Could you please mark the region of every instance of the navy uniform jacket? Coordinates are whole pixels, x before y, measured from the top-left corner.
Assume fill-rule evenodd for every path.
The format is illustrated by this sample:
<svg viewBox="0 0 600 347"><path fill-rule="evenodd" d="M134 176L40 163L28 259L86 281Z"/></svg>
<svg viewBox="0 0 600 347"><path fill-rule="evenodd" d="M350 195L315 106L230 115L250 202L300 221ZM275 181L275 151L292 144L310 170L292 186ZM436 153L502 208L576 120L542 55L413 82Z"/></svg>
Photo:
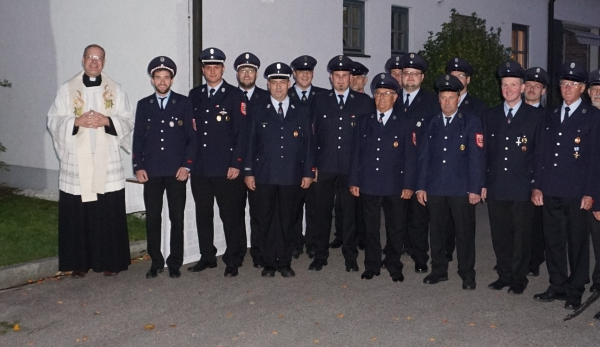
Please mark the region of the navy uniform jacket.
<svg viewBox="0 0 600 347"><path fill-rule="evenodd" d="M481 118L483 123L486 153L486 176L484 185L487 189L488 198L496 200L519 201L530 201L534 180L534 163L538 160L537 156L541 153L541 130L543 126L543 112L523 102L509 125L504 112L504 103L489 109L485 115Z"/></svg>
<svg viewBox="0 0 600 347"><path fill-rule="evenodd" d="M248 102L247 109L248 107L248 111L253 104L261 103L269 101L270 103L270 93L266 90L262 89L258 87L255 87L255 89L252 95L252 97Z"/></svg>
<svg viewBox="0 0 600 347"><path fill-rule="evenodd" d="M544 118L543 141L543 156L540 166L535 166L539 171L538 177L534 188L540 189L545 196L561 197L579 199L585 196L591 196L596 200L600 200L597 192L598 170L600 143L599 137L600 111L583 100L578 108L571 114L565 122L561 125L561 106L548 109Z"/></svg>
<svg viewBox="0 0 600 347"><path fill-rule="evenodd" d="M240 89L223 81L220 88L214 95L212 100L208 100L208 88L206 84L195 88L190 91L190 97L194 110L194 120L197 133L197 153L194 174L205 177L226 177L229 166L241 170L243 166L242 160L244 145L244 137L246 125L246 104L244 95Z"/></svg>
<svg viewBox="0 0 600 347"><path fill-rule="evenodd" d="M373 99L363 93L354 92L350 89L348 96L342 109L338 104L339 100L336 93L333 89L328 91L316 94L312 106L312 116L314 128L316 148L316 166L319 171L334 174L341 174L345 175L349 173L352 142L357 121L360 115L370 114L374 103Z"/></svg>
<svg viewBox="0 0 600 347"><path fill-rule="evenodd" d="M165 110L161 110L155 93L140 100L137 105L132 154L134 172L145 170L149 177L168 176L175 176L179 167L187 167L192 171L196 153L196 134L193 127L191 101L185 96L172 91L168 101L165 106Z"/></svg>
<svg viewBox="0 0 600 347"><path fill-rule="evenodd" d="M300 185L303 177L314 178L314 141L308 109L291 100L285 118L282 120L270 100L253 106L249 111L248 141L246 145L244 160L244 176L254 176L257 184L284 185Z"/></svg>
<svg viewBox="0 0 600 347"><path fill-rule="evenodd" d="M413 140L414 124L408 118L399 116L399 112L393 110L385 125L378 122L379 112L376 110L369 114L362 116L359 120L353 143L349 185L359 187L361 193L379 196L401 195L403 189L414 190L417 158L416 144Z"/></svg>
<svg viewBox="0 0 600 347"><path fill-rule="evenodd" d="M417 189L426 191L428 196L466 196L470 193L481 194L484 170L483 128L479 117L458 112L447 128L445 127L443 114L440 112L426 124L422 144L419 148L418 160Z"/></svg>
<svg viewBox="0 0 600 347"><path fill-rule="evenodd" d="M480 117L485 113L487 108L486 104L482 101L471 95L471 93L467 93L467 95L464 99L459 106L459 112L471 114Z"/></svg>
<svg viewBox="0 0 600 347"><path fill-rule="evenodd" d="M398 98L394 105L394 109L402 111L400 113L411 119L416 126L416 133L417 145L420 146L420 141L423 136L424 123L425 124L438 113L441 112L438 96L435 93L427 91L421 88L407 109L404 106L403 94L400 92Z"/></svg>
<svg viewBox="0 0 600 347"><path fill-rule="evenodd" d="M296 93L295 84L290 88L288 90L288 96L289 96L291 100L300 102L300 103L308 105L314 101L314 96L319 93L326 92L327 90L328 89L317 87L311 84L310 94L307 94L307 98L306 102L301 100L302 95L299 95Z"/></svg>

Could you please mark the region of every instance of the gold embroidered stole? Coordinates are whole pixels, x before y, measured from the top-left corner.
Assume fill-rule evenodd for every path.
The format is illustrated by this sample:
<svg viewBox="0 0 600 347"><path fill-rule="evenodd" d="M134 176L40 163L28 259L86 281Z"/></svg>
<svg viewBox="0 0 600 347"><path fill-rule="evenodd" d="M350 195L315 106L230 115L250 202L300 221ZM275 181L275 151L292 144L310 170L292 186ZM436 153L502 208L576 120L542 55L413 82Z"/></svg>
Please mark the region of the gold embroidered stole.
<svg viewBox="0 0 600 347"><path fill-rule="evenodd" d="M97 194L104 194L108 163L109 151L109 142L112 135L106 134L103 128L93 129L80 127L76 135L76 153L78 164L78 169L82 202L97 201ZM83 70L69 81L69 104L75 117L80 117L86 109L85 102L83 98L83 91L86 87L83 83ZM101 85L103 102L101 108L97 111L108 117L114 116L116 112L114 103L116 88L116 83L102 72L102 81ZM92 155L91 146L91 131L96 131L95 151Z"/></svg>

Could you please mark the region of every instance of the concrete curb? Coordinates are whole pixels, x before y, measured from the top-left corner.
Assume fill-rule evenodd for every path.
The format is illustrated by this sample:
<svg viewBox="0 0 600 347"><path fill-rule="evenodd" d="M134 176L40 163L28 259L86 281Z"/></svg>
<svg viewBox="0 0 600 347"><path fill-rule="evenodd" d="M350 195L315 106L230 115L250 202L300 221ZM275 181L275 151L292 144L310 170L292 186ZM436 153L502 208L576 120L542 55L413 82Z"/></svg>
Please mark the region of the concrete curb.
<svg viewBox="0 0 600 347"><path fill-rule="evenodd" d="M29 280L36 281L43 278L54 276L58 271L58 257L52 257L26 263L0 267L0 290L27 283ZM135 241L130 243L130 254L132 259L140 257L146 254L147 245L145 240Z"/></svg>

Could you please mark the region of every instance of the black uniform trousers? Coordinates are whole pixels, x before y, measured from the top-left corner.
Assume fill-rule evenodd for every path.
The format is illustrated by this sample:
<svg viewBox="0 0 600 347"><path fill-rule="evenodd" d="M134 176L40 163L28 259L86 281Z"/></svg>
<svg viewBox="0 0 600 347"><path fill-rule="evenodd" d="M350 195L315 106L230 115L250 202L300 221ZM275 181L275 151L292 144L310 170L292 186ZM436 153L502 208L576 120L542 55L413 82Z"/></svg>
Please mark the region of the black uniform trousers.
<svg viewBox="0 0 600 347"><path fill-rule="evenodd" d="M361 193L359 198L361 201L365 226L365 269L379 272L381 267L381 256L382 248L380 239L381 209L383 209L387 234L387 244L391 246L387 248L386 258L386 267L390 273L402 271L403 265L400 260L401 254L398 250L402 249L403 242L407 227L406 219L409 201L401 198L399 194L390 196L378 196Z"/></svg>
<svg viewBox="0 0 600 347"><path fill-rule="evenodd" d="M341 204L339 196L339 193L336 192L334 200L334 239L342 241L343 239L343 221L341 217L342 215L342 211ZM357 199L357 203L358 205L358 201ZM358 209L357 207L357 211L358 213Z"/></svg>
<svg viewBox="0 0 600 347"><path fill-rule="evenodd" d="M260 243L260 249L264 262L264 266L290 266L292 259L292 255L294 244L294 228L297 218L297 210L300 203L300 196L302 188L298 185L282 185L256 184L256 188L254 192L254 205L256 220L259 232L258 238Z"/></svg>
<svg viewBox="0 0 600 347"><path fill-rule="evenodd" d="M533 214L533 223L531 235L531 254L529 268L530 271L534 271L538 270L540 266L544 263L545 259L545 244L543 226L543 206L535 206Z"/></svg>
<svg viewBox="0 0 600 347"><path fill-rule="evenodd" d="M249 252L253 260L254 264L260 265L264 265L264 261L262 255L260 247L260 237L261 233L258 225L257 206L258 203L255 191L248 190L249 216L250 214L250 250Z"/></svg>
<svg viewBox="0 0 600 347"><path fill-rule="evenodd" d="M430 214L430 233L432 268L432 274L436 274L442 276L447 276L448 266L446 255L447 230L452 221L455 226L457 255L458 265L458 274L464 280L468 279L475 280L475 210L476 206L469 203L468 196L428 196L427 206Z"/></svg>
<svg viewBox="0 0 600 347"><path fill-rule="evenodd" d="M429 252L429 238L428 240L430 224L430 210L429 208L420 204L417 199L414 193L410 200L408 211L408 231L410 242L411 256L414 262L418 264L426 264L429 259L428 250ZM451 219L448 223L452 223Z"/></svg>
<svg viewBox="0 0 600 347"><path fill-rule="evenodd" d="M315 246L315 259L327 260L329 254L329 244L331 231L332 217L332 213L334 206L334 198L337 191L339 195L341 206L341 216L343 223L343 238L342 253L346 261L350 260L355 261L358 255L357 243L355 230L356 220L356 198L350 193L348 183L348 175L342 175L319 172L318 178L318 182L313 183L315 190L315 209L318 229L317 232Z"/></svg>
<svg viewBox="0 0 600 347"><path fill-rule="evenodd" d="M214 203L215 197L218 205L220 217L222 221L225 239L227 247L223 257L223 262L229 266L241 266L247 249L247 241L245 221L246 188L241 175L231 181L225 177L202 177L192 173L191 186L196 206L196 223L201 256L201 260L207 263L215 263L217 250L214 246Z"/></svg>
<svg viewBox="0 0 600 347"><path fill-rule="evenodd" d="M162 222L163 197L166 189L169 218L171 223L170 238L170 254L166 261L167 267L172 268L179 269L183 263L184 237L184 212L186 200L186 187L187 179L184 181L178 181L175 176L160 176L158 177L149 177L147 182L144 183L144 189L143 194L146 211L146 228L148 253L152 260L151 268L159 270L163 268L165 264L165 260L161 251Z"/></svg>
<svg viewBox="0 0 600 347"><path fill-rule="evenodd" d="M516 286L525 288L528 283L527 274L529 271L532 226L534 210L535 205L530 201L511 201L489 200L487 201L493 247L497 259L496 263L498 276L501 281Z"/></svg>
<svg viewBox="0 0 600 347"><path fill-rule="evenodd" d="M564 198L558 197L544 196L543 203L544 234L546 243L546 262L548 270L550 284L548 291L555 293L564 293L581 297L585 290L585 285L589 280L589 243L590 211L580 209L581 199Z"/></svg>
<svg viewBox="0 0 600 347"><path fill-rule="evenodd" d="M600 221L596 220L592 214L590 220L591 225L590 230L592 241L593 249L594 251L595 263L592 275L592 284L600 284Z"/></svg>
<svg viewBox="0 0 600 347"><path fill-rule="evenodd" d="M314 246L315 239L314 224L314 212L312 208L314 205L306 202L310 200L310 195L315 193L310 187L307 189L301 189L300 198L297 214L296 221L294 225L294 247L301 251L306 243L307 249ZM304 235L303 233L303 220L305 215L306 217L306 227Z"/></svg>

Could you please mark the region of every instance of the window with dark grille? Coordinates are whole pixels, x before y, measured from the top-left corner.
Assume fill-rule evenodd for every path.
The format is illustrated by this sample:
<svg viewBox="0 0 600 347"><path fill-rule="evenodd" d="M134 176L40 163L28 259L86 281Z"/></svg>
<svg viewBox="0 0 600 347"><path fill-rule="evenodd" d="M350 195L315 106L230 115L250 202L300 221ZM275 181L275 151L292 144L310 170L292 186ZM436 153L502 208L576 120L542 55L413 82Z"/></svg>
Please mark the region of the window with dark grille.
<svg viewBox="0 0 600 347"><path fill-rule="evenodd" d="M348 0L344 0L343 5L343 48L345 54L364 54L364 1Z"/></svg>
<svg viewBox="0 0 600 347"><path fill-rule="evenodd" d="M407 53L408 49L408 9L402 7L392 6L391 17L391 51L392 55L402 55Z"/></svg>
<svg viewBox="0 0 600 347"><path fill-rule="evenodd" d="M528 69L528 27L523 25L513 24L512 27L512 49L511 58L520 64L524 69Z"/></svg>

